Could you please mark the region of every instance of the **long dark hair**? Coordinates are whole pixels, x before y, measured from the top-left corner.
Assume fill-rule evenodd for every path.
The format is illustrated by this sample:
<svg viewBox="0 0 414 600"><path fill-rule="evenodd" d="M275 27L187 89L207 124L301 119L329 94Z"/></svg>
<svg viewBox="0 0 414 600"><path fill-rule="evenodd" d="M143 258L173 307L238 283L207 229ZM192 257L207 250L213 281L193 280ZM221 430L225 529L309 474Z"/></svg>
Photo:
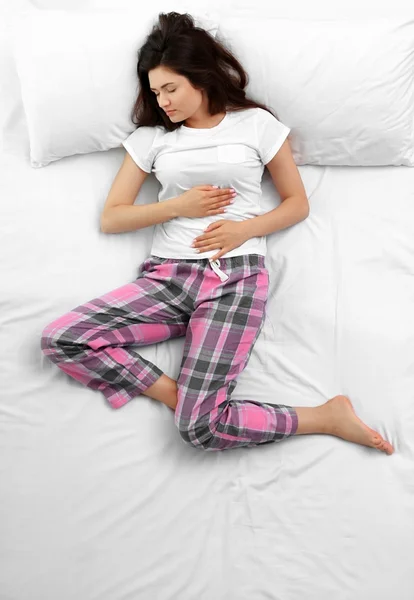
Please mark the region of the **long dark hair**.
<svg viewBox="0 0 414 600"><path fill-rule="evenodd" d="M193 17L187 13L168 12L158 14L159 21L152 29L138 53L137 73L139 81L139 94L133 109L132 122L138 126L162 126L170 132L182 126L182 122L173 123L159 106L156 96L150 89L148 72L159 66L163 66L187 78L196 89L204 89L208 98L209 111L211 115L226 111L234 111L258 107L273 113L268 107L247 97L244 90L249 81L247 73L234 55L222 44L203 28L195 26Z"/></svg>

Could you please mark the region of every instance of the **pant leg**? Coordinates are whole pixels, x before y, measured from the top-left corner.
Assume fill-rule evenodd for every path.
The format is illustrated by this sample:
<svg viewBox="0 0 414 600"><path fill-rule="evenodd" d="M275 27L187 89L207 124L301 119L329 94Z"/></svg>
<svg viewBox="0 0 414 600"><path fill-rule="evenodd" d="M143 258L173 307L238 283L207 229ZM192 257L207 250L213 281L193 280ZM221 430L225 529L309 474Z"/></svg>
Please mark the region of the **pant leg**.
<svg viewBox="0 0 414 600"><path fill-rule="evenodd" d="M149 345L171 338L185 335L190 315L185 290L179 295L171 288L170 273L172 265L160 265L161 261L151 256L140 266L140 274L136 280L78 306L46 326L41 334L41 348L44 354L63 371L89 388L101 391L113 408L119 408L151 386L164 373L156 365L142 357L133 347ZM179 278L175 282L175 289L181 288L182 283Z"/></svg>
<svg viewBox="0 0 414 600"><path fill-rule="evenodd" d="M263 259L259 258L259 264L250 266L247 255L243 257L244 262L235 279L231 273L232 258L222 259L225 264L223 271L230 274L229 282L216 284L222 296L201 300L197 305L188 325L182 363L177 385L178 402L175 413L175 422L184 441L194 446L209 450L221 450L244 446L251 446L281 440L295 433L298 425L297 414L293 407L256 402L250 399L232 400L231 395L236 385L236 378L247 364L253 348L263 326L269 281Z"/></svg>

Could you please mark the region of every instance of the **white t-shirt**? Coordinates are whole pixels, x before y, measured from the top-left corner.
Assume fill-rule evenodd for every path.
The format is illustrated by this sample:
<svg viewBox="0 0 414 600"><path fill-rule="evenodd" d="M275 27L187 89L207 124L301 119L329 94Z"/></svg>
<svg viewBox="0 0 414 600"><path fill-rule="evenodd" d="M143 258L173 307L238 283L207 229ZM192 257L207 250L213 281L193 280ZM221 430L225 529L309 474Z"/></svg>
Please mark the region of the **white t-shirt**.
<svg viewBox="0 0 414 600"><path fill-rule="evenodd" d="M227 112L223 120L216 127L200 129L192 128L183 125L171 133L160 126L150 127L142 126L137 128L122 144L139 167L148 173L153 172L161 185L158 198L160 202L176 197L195 186L202 185L216 185L222 188L233 187L237 193L233 204L228 205L228 212L211 216L196 218L178 217L155 226L151 254L161 257L195 259L210 258L217 253L218 249L198 253L191 246L195 237L200 236L211 223L225 219L240 221L258 216L266 212L260 205L261 193L261 181L265 165L273 158L291 130L262 108L250 108L239 111ZM266 256L266 236L251 238L238 247L226 253L223 258L253 253Z"/></svg>

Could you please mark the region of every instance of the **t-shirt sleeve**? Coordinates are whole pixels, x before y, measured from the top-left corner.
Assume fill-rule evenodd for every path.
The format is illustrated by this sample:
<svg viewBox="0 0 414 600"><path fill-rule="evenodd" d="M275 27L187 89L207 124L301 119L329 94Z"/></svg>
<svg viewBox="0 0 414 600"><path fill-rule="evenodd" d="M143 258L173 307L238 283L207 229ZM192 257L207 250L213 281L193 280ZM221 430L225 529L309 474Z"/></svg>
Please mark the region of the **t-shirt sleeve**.
<svg viewBox="0 0 414 600"><path fill-rule="evenodd" d="M266 165L276 154L282 145L291 130L265 109L258 108L257 115L257 137L258 151L263 164Z"/></svg>
<svg viewBox="0 0 414 600"><path fill-rule="evenodd" d="M154 149L153 147L156 134L156 128L154 127L140 126L123 141L122 144L137 165L143 170L148 173L151 173L153 165L154 153Z"/></svg>

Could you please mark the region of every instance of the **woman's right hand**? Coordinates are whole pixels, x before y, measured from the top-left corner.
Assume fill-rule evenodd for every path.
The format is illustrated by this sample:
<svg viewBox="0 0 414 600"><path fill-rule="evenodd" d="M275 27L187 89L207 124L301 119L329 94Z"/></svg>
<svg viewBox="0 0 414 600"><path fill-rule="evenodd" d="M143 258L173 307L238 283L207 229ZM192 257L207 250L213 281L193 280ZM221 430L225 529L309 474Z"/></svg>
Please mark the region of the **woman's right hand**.
<svg viewBox="0 0 414 600"><path fill-rule="evenodd" d="M224 209L236 195L232 188L217 189L210 185L202 185L194 187L180 195L176 199L176 208L179 217L191 217L189 218L210 216L225 213Z"/></svg>

